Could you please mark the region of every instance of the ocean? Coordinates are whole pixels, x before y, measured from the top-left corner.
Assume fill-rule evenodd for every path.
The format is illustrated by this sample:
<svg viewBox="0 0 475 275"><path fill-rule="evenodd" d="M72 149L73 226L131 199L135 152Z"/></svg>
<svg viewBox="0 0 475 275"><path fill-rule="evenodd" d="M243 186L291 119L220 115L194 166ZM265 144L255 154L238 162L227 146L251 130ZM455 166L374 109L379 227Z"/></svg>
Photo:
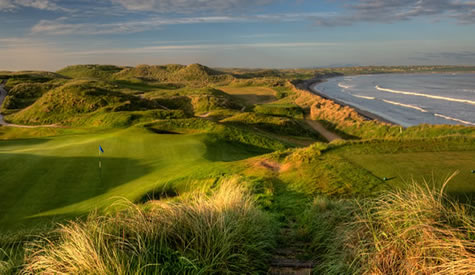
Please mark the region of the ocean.
<svg viewBox="0 0 475 275"><path fill-rule="evenodd" d="M433 74L387 74L348 76L331 78L324 82L314 85L313 89L326 96L357 108L368 111L394 123L407 127L422 124L455 124L475 126L475 73L435 73Z"/></svg>

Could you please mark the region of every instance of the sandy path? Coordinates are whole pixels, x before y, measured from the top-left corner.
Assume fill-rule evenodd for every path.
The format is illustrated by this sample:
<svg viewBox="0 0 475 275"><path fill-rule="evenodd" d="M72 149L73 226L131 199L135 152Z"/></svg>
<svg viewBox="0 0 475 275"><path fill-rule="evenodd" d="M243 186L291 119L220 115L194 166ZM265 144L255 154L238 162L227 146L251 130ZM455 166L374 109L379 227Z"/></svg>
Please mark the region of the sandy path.
<svg viewBox="0 0 475 275"><path fill-rule="evenodd" d="M24 125L12 124L5 122L5 121L2 114L0 112L0 124L1 126L5 126L19 128L39 128L43 127L50 128L55 128L59 127L59 126L55 124L51 125L37 125L33 126L29 125ZM0 106L2 105L4 100L7 95L7 91L4 88L4 83L0 84Z"/></svg>
<svg viewBox="0 0 475 275"><path fill-rule="evenodd" d="M343 139L342 138L336 134L326 129L322 124L317 121L308 119L305 119L305 122L313 129L319 133L326 139L330 142L334 141L335 140Z"/></svg>

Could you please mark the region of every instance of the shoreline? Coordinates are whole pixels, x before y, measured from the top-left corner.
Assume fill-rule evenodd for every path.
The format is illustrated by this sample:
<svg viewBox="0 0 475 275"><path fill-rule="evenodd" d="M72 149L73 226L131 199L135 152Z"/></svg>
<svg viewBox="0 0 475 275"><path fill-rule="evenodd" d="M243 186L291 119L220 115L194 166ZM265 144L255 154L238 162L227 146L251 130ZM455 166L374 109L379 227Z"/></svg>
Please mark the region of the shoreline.
<svg viewBox="0 0 475 275"><path fill-rule="evenodd" d="M317 85L326 81L330 78L342 76L344 75L331 75L329 76L321 77L317 77L312 79L306 80L296 86L302 86L298 88L306 90L311 93L325 99L333 101L335 103L344 107L349 107L355 110L361 116L368 120L374 120L385 123L393 125L397 125L402 126L397 123L384 118L378 115L349 104L343 102L339 100L329 97L313 87Z"/></svg>

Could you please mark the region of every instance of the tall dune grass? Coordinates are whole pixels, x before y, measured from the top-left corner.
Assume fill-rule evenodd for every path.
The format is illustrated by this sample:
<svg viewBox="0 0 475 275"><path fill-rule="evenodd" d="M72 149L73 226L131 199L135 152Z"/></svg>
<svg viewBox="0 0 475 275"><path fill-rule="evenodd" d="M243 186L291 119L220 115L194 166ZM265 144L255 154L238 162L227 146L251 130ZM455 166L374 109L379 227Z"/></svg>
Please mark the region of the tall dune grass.
<svg viewBox="0 0 475 275"><path fill-rule="evenodd" d="M393 192L382 196L377 200L362 203L353 228L353 232L347 244L356 251L356 262L363 274L475 274L475 220L473 207L455 202L445 196L443 190L439 191L426 185L415 185L404 191Z"/></svg>
<svg viewBox="0 0 475 275"><path fill-rule="evenodd" d="M32 244L27 253L27 260L22 274L187 274L240 273L244 271L253 273L266 271L267 265L263 259L268 259L274 242L274 233L272 223L268 216L256 208L250 196L233 180L220 185L222 186L209 197L202 193L192 195L179 202L165 202L153 201L141 206L128 203L126 210L115 214L103 215L92 214L86 221L71 222L61 227L55 235Z"/></svg>
<svg viewBox="0 0 475 275"><path fill-rule="evenodd" d="M402 190L385 193L377 197L356 201L317 200L314 204L302 217L301 225L309 232L315 258L319 263L315 270L317 274L475 274L475 213L473 207L455 201L444 194L444 187L437 189L425 184L414 184Z"/></svg>

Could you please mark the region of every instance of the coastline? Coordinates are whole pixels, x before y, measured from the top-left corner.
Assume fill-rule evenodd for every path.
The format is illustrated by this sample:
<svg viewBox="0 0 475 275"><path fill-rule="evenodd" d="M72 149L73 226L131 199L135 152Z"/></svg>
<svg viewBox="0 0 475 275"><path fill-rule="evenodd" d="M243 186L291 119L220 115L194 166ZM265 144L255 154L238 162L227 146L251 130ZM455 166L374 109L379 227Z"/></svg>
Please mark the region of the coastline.
<svg viewBox="0 0 475 275"><path fill-rule="evenodd" d="M378 115L349 104L345 103L341 101L327 96L316 89L315 86L326 81L330 78L337 77L343 75L331 75L323 77L317 77L312 79L306 80L300 83L296 84L296 86L313 94L328 100L332 101L340 106L347 107L351 108L356 111L359 115L368 120L374 120L388 124L395 125L400 125L397 123L389 120L382 117Z"/></svg>

